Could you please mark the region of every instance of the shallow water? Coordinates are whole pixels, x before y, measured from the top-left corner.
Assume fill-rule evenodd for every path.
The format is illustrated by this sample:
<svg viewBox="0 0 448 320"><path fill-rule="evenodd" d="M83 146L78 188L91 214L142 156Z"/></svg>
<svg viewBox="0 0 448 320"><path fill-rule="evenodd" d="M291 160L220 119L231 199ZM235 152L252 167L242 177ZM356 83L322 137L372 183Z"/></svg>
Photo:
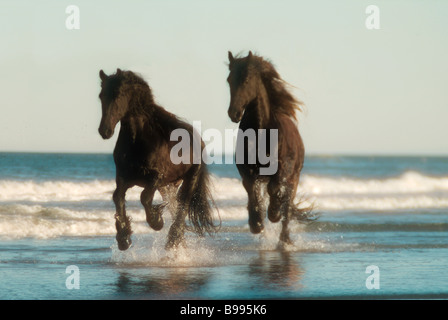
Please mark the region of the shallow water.
<svg viewBox="0 0 448 320"><path fill-rule="evenodd" d="M238 225L234 222L229 225L223 224L222 231L213 238L198 239L189 233L187 248L171 252L164 251L165 232L150 232L133 236L134 244L128 251L122 252L117 249L113 236L78 237L60 237L48 239L20 239L1 242L1 299L224 299L320 298L369 297L448 297L448 277L445 271L448 263L448 217L444 214L436 215L436 222L426 225L418 221L419 215L414 212L412 221L401 224L398 217L388 216L390 223L383 223L384 214L373 229L369 223L352 223L350 214L334 215L306 228L296 226L293 235L294 245L284 248L278 248L276 227L269 225L264 235L254 236L248 233L243 221ZM380 289L367 289L366 281L370 273L366 273L366 268L372 265L379 267ZM79 267L80 289L67 289L66 282L71 273L66 273L66 268L72 265Z"/></svg>
<svg viewBox="0 0 448 320"><path fill-rule="evenodd" d="M279 224L266 223L265 233L258 235L251 235L247 225L246 196L233 167L225 166L212 167L215 199L222 219L222 229L213 237L199 238L192 233L187 233L187 247L168 252L164 249L168 227L159 232L152 231L146 224L138 187L128 193L128 211L133 220L133 246L123 253L116 247L111 194L114 188L113 167L107 155L64 155L0 155L0 219L0 299L240 299L405 298L448 298L448 186L448 162L446 158L379 158L308 158L309 168L302 177L301 189L321 214L318 221L308 225L292 224L292 246L278 247ZM44 166L49 157L52 167L61 168L58 175ZM74 273L70 266L75 266L79 273L79 288L75 287ZM346 166L353 168L352 174L341 174ZM377 267L377 273L365 272L370 265ZM165 212L166 225L170 225L170 214ZM379 288L368 289L369 284L375 283ZM103 166L98 174L91 168ZM377 168L377 175L372 175L371 168Z"/></svg>

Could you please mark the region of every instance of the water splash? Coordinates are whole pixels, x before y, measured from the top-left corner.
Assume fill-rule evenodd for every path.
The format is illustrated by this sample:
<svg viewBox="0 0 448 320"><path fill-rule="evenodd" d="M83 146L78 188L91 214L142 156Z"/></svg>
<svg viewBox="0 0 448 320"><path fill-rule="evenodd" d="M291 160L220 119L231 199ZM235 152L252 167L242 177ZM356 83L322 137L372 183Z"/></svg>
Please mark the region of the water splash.
<svg viewBox="0 0 448 320"><path fill-rule="evenodd" d="M223 249L215 239L205 238L199 238L193 234L186 237L186 246L169 250L165 249L167 231L162 231L152 235L141 235L134 238L132 247L125 251L120 251L115 243L111 246L112 252L111 262L120 266L147 267L214 267L223 265L244 264L248 261L248 256L243 251L235 250L233 246L229 246Z"/></svg>

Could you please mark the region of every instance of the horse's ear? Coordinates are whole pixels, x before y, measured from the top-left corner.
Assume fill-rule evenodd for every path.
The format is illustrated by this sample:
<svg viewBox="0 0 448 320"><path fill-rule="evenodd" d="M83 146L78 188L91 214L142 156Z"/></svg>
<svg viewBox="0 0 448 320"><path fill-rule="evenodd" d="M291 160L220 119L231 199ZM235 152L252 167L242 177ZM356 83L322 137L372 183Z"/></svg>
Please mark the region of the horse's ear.
<svg viewBox="0 0 448 320"><path fill-rule="evenodd" d="M228 51L229 67L230 69L234 61L234 58L231 52L232 51Z"/></svg>
<svg viewBox="0 0 448 320"><path fill-rule="evenodd" d="M107 76L102 69L101 71L100 69L99 75L102 81L103 80L104 81L107 77Z"/></svg>
<svg viewBox="0 0 448 320"><path fill-rule="evenodd" d="M117 70L116 74L119 75L123 72L122 71L120 68L117 68Z"/></svg>
<svg viewBox="0 0 448 320"><path fill-rule="evenodd" d="M248 57L249 61L252 57L253 56L252 51L249 51Z"/></svg>

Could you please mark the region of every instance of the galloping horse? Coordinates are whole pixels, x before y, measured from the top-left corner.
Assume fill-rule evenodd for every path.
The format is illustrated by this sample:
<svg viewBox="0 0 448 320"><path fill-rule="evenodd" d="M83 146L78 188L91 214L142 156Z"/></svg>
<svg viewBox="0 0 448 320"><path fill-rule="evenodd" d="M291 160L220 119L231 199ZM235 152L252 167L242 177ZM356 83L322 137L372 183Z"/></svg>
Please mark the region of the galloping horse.
<svg viewBox="0 0 448 320"><path fill-rule="evenodd" d="M202 160L198 164L186 161L176 164L171 160L170 151L176 143L170 139L173 130L182 129L193 138L193 127L179 119L154 102L151 89L143 79L132 72L118 69L116 74L108 76L102 70L98 73L102 81L100 97L102 107L102 115L99 132L104 139L112 138L116 124L121 123L118 139L113 154L116 167L116 189L113 194L113 199L116 209L116 239L120 250L127 250L131 244L131 225L125 209L125 192L134 186L139 186L144 188L141 194L141 202L145 209L147 223L155 230L161 230L165 222L162 217L164 206L169 202L174 214L174 220L169 230L166 246L168 249L177 247L184 242L184 234L187 227L185 219L187 215L194 231L200 235L214 232L216 228L213 221L212 208L213 199L209 190L209 175L206 166ZM152 204L157 189L165 202L156 206ZM190 161L195 153L201 152L205 145L201 139L200 151L190 145Z"/></svg>
<svg viewBox="0 0 448 320"><path fill-rule="evenodd" d="M273 174L267 175L259 174L264 165L257 156L255 163L248 163L248 159L255 151L243 142L244 136L238 135L236 144L243 143L244 161L239 163L237 158L237 167L242 179L243 185L248 194L248 201L249 225L252 233L256 234L264 231L264 221L266 214L266 208L262 192L266 185L269 196L268 217L271 222L277 222L282 218L282 229L279 241L287 244L291 243L288 226L292 218L301 221L311 221L310 208L300 208L294 203L305 154L304 145L297 127L295 111L300 111L301 103L286 89L286 84L281 78L271 63L259 56L255 55L250 51L247 57L234 57L230 51L228 53L230 73L227 80L230 87L230 103L228 114L231 120L236 123L240 122L239 127L241 133L247 130L265 131L266 137L264 142L275 139L274 131L277 139L274 150L268 150L268 153L277 152L276 160L277 171ZM260 138L256 137L255 143L257 148L263 147Z"/></svg>

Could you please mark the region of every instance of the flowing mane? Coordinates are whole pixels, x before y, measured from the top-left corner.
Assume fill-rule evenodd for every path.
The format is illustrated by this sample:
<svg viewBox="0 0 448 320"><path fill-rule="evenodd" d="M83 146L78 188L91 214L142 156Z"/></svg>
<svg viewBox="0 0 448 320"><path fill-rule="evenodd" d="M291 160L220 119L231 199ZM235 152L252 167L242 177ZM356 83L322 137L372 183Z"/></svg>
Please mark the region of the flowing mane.
<svg viewBox="0 0 448 320"><path fill-rule="evenodd" d="M146 81L142 77L135 73L131 71L123 71L119 70L116 74L110 76L109 80L108 89L113 91L117 97L119 93L130 96L130 105L134 113L143 114L148 114L152 106L155 105L153 94L151 89Z"/></svg>
<svg viewBox="0 0 448 320"><path fill-rule="evenodd" d="M173 128L183 128L189 130L188 126L178 117L157 104L154 99L151 88L142 76L131 71L118 70L116 74L111 75L109 78L109 83L107 87L111 94L118 95L119 92L130 97L129 101L130 112L147 118L156 127L162 132L163 132L165 137L169 140L170 133Z"/></svg>
<svg viewBox="0 0 448 320"><path fill-rule="evenodd" d="M251 58L248 67L252 66L259 72L268 95L271 108L274 113L282 113L287 115L297 121L296 111L302 111L303 102L294 97L292 93L288 89L289 84L281 78L271 62L260 56L254 54ZM243 63L247 65L247 58L240 55L235 56L235 65L238 64Z"/></svg>

